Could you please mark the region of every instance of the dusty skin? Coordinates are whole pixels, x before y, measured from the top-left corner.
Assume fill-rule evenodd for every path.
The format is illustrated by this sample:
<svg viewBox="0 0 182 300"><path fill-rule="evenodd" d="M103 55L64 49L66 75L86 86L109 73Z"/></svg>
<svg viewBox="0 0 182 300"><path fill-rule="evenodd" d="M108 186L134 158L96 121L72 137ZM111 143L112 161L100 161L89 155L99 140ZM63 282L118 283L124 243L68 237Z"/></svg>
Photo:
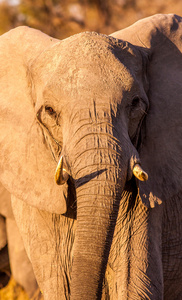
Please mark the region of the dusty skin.
<svg viewBox="0 0 182 300"><path fill-rule="evenodd" d="M128 299L173 300L182 299L182 194L181 190L182 150L182 87L181 83L182 75L182 18L175 15L156 15L137 22L128 28L108 36L90 32L82 33L60 41L52 38L39 31L25 27L16 28L0 37L0 154L0 180L11 195L11 201L14 215L37 280L45 300L62 300L101 299L124 300ZM60 170L56 176L58 185L55 181L55 170ZM135 177L137 164L139 179ZM145 175L142 182L139 174ZM58 164L62 156L62 162Z"/></svg>

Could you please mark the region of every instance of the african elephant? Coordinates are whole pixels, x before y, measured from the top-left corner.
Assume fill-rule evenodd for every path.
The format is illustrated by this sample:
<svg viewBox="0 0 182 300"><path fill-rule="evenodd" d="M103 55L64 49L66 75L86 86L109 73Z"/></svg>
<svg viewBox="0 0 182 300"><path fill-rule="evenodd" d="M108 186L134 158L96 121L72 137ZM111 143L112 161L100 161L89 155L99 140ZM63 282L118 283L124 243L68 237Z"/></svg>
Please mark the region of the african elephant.
<svg viewBox="0 0 182 300"><path fill-rule="evenodd" d="M16 282L20 284L25 290L29 297L36 295L38 297L39 290L35 276L32 267L31 263L28 258L26 253L22 239L14 218L11 206L11 196L9 192L0 184L0 274L2 270L2 279L6 280L6 285L10 274L11 273ZM9 275L5 277L5 273ZM6 246L8 243L8 247Z"/></svg>
<svg viewBox="0 0 182 300"><path fill-rule="evenodd" d="M182 105L182 67L182 18L172 15L157 15L144 19L125 29L108 36L91 32L84 32L59 41L31 28L19 27L0 37L0 97L1 101L0 118L0 151L1 155L0 168L0 180L12 195L12 205L14 214L37 279L45 299L69 299L73 300L90 299L165 299L169 300L182 299L182 194L181 190L182 150Z"/></svg>

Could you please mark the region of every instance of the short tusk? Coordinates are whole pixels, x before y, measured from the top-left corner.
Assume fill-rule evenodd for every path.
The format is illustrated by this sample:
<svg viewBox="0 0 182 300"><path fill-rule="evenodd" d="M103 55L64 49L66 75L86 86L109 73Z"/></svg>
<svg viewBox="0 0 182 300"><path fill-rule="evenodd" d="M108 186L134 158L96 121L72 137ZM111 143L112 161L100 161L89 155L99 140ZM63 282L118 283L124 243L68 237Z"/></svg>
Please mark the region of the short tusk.
<svg viewBox="0 0 182 300"><path fill-rule="evenodd" d="M141 164L136 164L133 169L133 173L135 177L139 179L141 181L147 181L148 179L148 174L144 171L140 165Z"/></svg>
<svg viewBox="0 0 182 300"><path fill-rule="evenodd" d="M55 180L58 185L62 185L68 180L69 176L69 175L65 169L63 167L63 158L62 155L58 163L56 170L55 176Z"/></svg>

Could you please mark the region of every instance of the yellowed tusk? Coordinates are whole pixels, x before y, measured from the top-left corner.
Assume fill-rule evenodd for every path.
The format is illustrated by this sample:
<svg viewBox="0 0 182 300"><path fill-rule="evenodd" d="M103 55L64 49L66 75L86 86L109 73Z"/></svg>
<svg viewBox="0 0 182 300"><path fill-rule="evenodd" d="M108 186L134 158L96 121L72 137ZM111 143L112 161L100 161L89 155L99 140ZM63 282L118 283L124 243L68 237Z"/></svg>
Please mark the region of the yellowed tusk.
<svg viewBox="0 0 182 300"><path fill-rule="evenodd" d="M148 179L148 174L144 171L140 165L141 164L136 164L133 169L133 173L135 177L139 179L141 181L147 181Z"/></svg>
<svg viewBox="0 0 182 300"><path fill-rule="evenodd" d="M62 155L58 163L55 174L55 180L58 185L62 185L68 180L69 176L69 175L65 169L63 167L63 158Z"/></svg>

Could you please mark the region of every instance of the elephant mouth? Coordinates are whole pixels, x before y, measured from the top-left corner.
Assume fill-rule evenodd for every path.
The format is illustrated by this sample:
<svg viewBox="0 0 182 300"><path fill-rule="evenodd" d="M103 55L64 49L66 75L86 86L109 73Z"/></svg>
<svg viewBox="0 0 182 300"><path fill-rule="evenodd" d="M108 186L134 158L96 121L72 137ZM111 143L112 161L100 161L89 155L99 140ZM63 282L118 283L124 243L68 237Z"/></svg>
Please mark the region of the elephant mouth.
<svg viewBox="0 0 182 300"><path fill-rule="evenodd" d="M77 218L77 203L76 192L76 188L74 180L70 175L69 177L66 184L67 184L67 198L65 195L67 206L67 211L62 215L68 218L76 220Z"/></svg>
<svg viewBox="0 0 182 300"><path fill-rule="evenodd" d="M64 167L63 156L61 156L57 165L56 171L55 174L55 178L56 184L61 185L62 185L69 180L68 179L70 176L68 172ZM132 172L135 177L141 181L147 181L148 179L148 175L142 168L140 164L141 163L137 163L135 164L134 164ZM82 184L83 184L89 181L100 174L105 171L107 170L105 169L98 171L88 175L89 176L85 176L84 181L82 179ZM80 180L78 178L77 182L78 184ZM76 185L78 185L77 183ZM98 173L99 171L99 174Z"/></svg>
<svg viewBox="0 0 182 300"><path fill-rule="evenodd" d="M66 169L63 162L63 157L61 156L57 165L55 175L55 180L56 184L61 185L67 184L67 191L68 191L66 199L67 205L67 212L63 215L70 218L75 219L77 218L77 204L76 193L76 189L87 183L98 176L99 175L106 171L106 169L105 168L99 171L93 172L90 174L83 177L77 179L73 179L73 178Z"/></svg>
<svg viewBox="0 0 182 300"><path fill-rule="evenodd" d="M102 170L97 171L75 180L72 177L69 173L64 165L64 161L63 156L61 156L57 165L55 173L55 180L56 184L61 185L67 184L67 187L68 191L66 199L67 205L67 210L64 216L74 219L78 218L77 217L77 204L76 193L76 189L87 183L101 174L107 170L106 168L100 169ZM141 181L147 181L148 179L148 174L144 171L139 163L136 163L133 167L132 174L133 172L133 177L134 177Z"/></svg>

